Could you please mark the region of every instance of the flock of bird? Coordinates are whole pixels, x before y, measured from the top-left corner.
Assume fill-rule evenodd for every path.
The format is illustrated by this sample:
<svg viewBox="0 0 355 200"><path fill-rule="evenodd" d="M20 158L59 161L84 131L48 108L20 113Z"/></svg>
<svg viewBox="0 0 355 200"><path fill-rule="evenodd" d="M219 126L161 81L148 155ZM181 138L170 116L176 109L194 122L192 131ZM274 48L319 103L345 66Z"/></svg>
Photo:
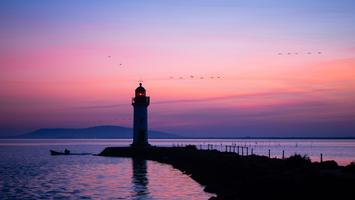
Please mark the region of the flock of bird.
<svg viewBox="0 0 355 200"><path fill-rule="evenodd" d="M195 80L212 79L220 79L223 77L219 76L200 76L191 75L187 76L176 76L178 77L170 76L169 79L172 80ZM109 59L110 59L113 57L109 55L109 56L106 57ZM119 66L121 67L124 65L121 63L119 63ZM142 82L142 80L139 81Z"/></svg>
<svg viewBox="0 0 355 200"><path fill-rule="evenodd" d="M303 53L295 52L288 52L284 53L280 52L276 55L282 56L283 55L319 55L323 53L320 51L316 52L307 52Z"/></svg>
<svg viewBox="0 0 355 200"><path fill-rule="evenodd" d="M176 76L178 77L170 76L169 79L172 80L192 80L192 79L196 80L211 79L220 79L223 77L219 76L199 76L191 75L186 77L182 76Z"/></svg>
<svg viewBox="0 0 355 200"><path fill-rule="evenodd" d="M170 76L169 79L172 80L200 80L209 79L213 80L214 79L218 79L216 80L223 78L220 76L199 76L191 75L189 76ZM280 52L276 54L280 56L286 55L288 56L295 55L319 55L324 54L320 51L316 52L307 52L303 53L295 52ZM121 67L124 65L121 63L120 63L117 65ZM109 56L107 57L110 59L113 57Z"/></svg>
<svg viewBox="0 0 355 200"><path fill-rule="evenodd" d="M220 76L204 76L190 75L188 76L170 76L169 79L172 80L205 80L209 79L212 80L217 80L223 78ZM276 55L280 56L287 55L285 56L300 55L319 55L324 54L320 51L316 52L307 52L303 53L295 52L280 52ZM123 67L123 64L121 63L118 64L119 67ZM106 56L110 59L113 58L110 56ZM141 79L140 81L142 82Z"/></svg>
<svg viewBox="0 0 355 200"><path fill-rule="evenodd" d="M118 66L122 67L122 63L119 63ZM110 56L106 56L110 59L113 57Z"/></svg>

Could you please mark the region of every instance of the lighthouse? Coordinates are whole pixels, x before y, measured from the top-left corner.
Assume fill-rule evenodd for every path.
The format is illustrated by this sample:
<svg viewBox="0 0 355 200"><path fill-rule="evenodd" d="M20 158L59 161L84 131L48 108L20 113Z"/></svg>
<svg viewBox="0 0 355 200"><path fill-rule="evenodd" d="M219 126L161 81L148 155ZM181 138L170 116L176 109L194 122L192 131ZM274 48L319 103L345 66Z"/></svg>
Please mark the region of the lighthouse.
<svg viewBox="0 0 355 200"><path fill-rule="evenodd" d="M148 139L148 115L147 108L150 102L150 97L146 95L146 91L144 87L142 87L142 83L139 83L139 87L136 88L135 93L135 97L132 98L132 105L134 109L133 126L133 141L132 146L135 147L145 147L149 146Z"/></svg>

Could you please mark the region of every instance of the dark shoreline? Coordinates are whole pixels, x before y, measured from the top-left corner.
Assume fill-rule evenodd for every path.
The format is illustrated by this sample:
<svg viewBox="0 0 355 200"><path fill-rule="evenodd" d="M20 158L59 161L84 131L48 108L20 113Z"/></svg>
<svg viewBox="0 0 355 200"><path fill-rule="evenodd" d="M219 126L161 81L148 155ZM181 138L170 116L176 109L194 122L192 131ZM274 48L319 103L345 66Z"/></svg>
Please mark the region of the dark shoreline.
<svg viewBox="0 0 355 200"><path fill-rule="evenodd" d="M352 199L355 195L355 165L339 166L333 161L328 161L321 163L312 163L307 159L300 156L294 156L283 160L254 155L246 156L240 156L234 153L228 152L219 152L215 150L198 150L193 146L186 147L152 147L143 149L127 147L109 147L103 150L99 155L100 156L132 157L155 161L171 165L186 174L202 185L206 186L204 191L216 194L212 199L268 199L272 200L277 199Z"/></svg>

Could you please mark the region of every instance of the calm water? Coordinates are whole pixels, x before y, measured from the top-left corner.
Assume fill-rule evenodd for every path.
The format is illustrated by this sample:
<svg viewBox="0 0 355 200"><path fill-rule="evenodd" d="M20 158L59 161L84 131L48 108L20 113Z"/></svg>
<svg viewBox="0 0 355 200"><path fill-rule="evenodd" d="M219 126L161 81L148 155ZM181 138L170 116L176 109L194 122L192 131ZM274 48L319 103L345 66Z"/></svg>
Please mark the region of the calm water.
<svg viewBox="0 0 355 200"><path fill-rule="evenodd" d="M66 147L73 152L98 153L110 142L91 140L0 140L0 199L138 199L191 199L204 200L214 196L203 191L203 187L184 174L168 165L161 164L156 162L125 158L111 158L87 155L83 156L50 156L48 150L53 149L62 150Z"/></svg>
<svg viewBox="0 0 355 200"><path fill-rule="evenodd" d="M74 153L98 153L108 146L124 146L130 144L131 140L113 139L92 139L60 140L0 140L0 199L103 199L207 199L214 195L203 192L203 187L184 174L170 166L151 161L139 160L134 160L126 158L110 158L87 155L83 156L50 156L48 149L61 150L68 148ZM280 157L284 149L286 157L296 153L310 156L313 161L319 161L319 154L323 154L324 160L336 160L340 165L345 165L355 160L355 140L285 140L281 139L237 140L209 139L181 140L164 140L150 140L151 144L163 146L194 144L201 148L207 148L207 144L213 144L214 148L224 151L226 145L248 146L250 150L252 147L255 155L268 155L269 148L273 157Z"/></svg>

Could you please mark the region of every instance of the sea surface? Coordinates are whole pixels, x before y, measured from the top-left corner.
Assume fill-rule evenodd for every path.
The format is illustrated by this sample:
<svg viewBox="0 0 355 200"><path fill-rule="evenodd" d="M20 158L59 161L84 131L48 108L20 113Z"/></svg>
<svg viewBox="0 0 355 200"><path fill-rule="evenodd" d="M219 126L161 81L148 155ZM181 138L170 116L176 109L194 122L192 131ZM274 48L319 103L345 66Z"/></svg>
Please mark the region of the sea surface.
<svg viewBox="0 0 355 200"><path fill-rule="evenodd" d="M137 159L109 157L104 157L89 155L49 156L49 149L64 151L64 147L69 149L74 153L99 153L107 146L114 146L124 144L128 144L128 141L96 140L91 140L0 140L0 199L66 199L122 199L147 200L152 199L162 200L171 199L182 200L189 199L204 200L208 199L213 195L203 191L204 187L200 185L188 176L168 165L156 162Z"/></svg>
<svg viewBox="0 0 355 200"><path fill-rule="evenodd" d="M185 199L201 200L210 198L213 194L204 192L203 187L188 176L168 165L150 161L126 158L102 157L90 155L50 156L49 149L61 151L67 148L73 153L89 153L96 154L101 152L107 146L128 146L132 141L128 139L0 139L0 199L138 199ZM159 146L181 146L193 144L202 149L207 149L207 145L224 152L227 145L241 146L246 147L255 154L268 156L269 150L271 157L281 158L283 150L286 157L296 154L307 155L314 161L320 161L320 154L323 154L323 160L335 160L341 165L346 165L355 160L355 140L325 139L229 139L152 139L149 143Z"/></svg>

